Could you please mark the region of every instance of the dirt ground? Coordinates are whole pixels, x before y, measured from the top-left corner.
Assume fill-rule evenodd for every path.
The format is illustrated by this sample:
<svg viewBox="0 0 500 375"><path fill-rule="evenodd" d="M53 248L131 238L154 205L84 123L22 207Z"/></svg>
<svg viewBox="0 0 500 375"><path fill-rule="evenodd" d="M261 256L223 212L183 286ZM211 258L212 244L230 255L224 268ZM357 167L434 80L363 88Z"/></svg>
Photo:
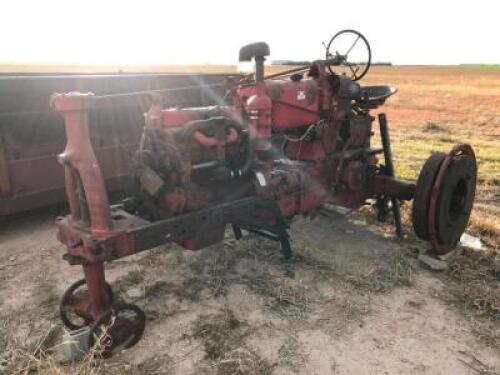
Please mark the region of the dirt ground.
<svg viewBox="0 0 500 375"><path fill-rule="evenodd" d="M417 261L417 254L427 246L413 237L409 221L409 204L403 207L405 237L401 240L395 239L390 224L375 223L368 208L346 216L330 212L313 220L296 219L291 231L295 256L291 262L284 263L277 244L248 234L238 243L229 231L224 243L196 252L189 252L172 245L158 248L107 265L107 277L118 299L137 304L145 311L147 319L146 332L138 345L108 360L91 364L84 362L61 365L49 359L35 361L32 355L53 326L59 324L57 309L60 296L70 284L82 277L81 268L68 266L61 258L64 250L55 237L54 217L66 213L66 207L55 207L7 218L0 225L0 373L92 374L410 374L500 374L500 186L499 108L500 104L500 69L377 67L368 76L367 82L392 84L399 88L398 94L387 103L398 175L413 180L429 152L449 150L454 142L470 141L476 149L479 160L479 189L469 232L482 238L487 247L482 253L460 249L450 261L448 270L438 273L428 270Z"/></svg>
<svg viewBox="0 0 500 375"><path fill-rule="evenodd" d="M416 254L423 244L410 239L395 240L389 228L370 221L361 215L344 216L331 212L312 220L296 219L291 232L296 257L289 263L283 262L277 244L248 235L238 243L229 232L224 243L198 252L185 251L174 245L166 246L112 263L107 268L108 279L119 298L137 304L146 312L147 324L144 336L138 345L98 365L97 372L119 374L351 374L500 374L500 321L490 314L461 300L452 287L461 285L450 271L439 274L423 269L416 261ZM41 338L58 322L57 307L58 299L68 285L82 276L80 267L67 265L61 258L64 248L55 240L54 217L65 209L58 208L22 215L5 223L0 230L2 249L0 260L0 325L1 371L7 373L22 372ZM87 373L76 364L53 368L47 365L40 373ZM499 264L493 260L473 273L500 273ZM481 281L491 283L498 298L498 279L492 276L490 281L482 274ZM460 252L455 263L471 258ZM141 293L130 293L138 288Z"/></svg>

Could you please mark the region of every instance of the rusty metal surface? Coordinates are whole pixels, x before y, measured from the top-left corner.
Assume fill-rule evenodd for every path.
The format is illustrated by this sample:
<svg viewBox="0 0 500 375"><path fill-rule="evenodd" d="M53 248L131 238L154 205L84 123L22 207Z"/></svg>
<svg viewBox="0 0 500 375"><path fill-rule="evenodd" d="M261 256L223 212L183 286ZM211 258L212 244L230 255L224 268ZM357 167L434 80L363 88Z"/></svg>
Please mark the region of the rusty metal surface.
<svg viewBox="0 0 500 375"><path fill-rule="evenodd" d="M424 240L429 240L428 225L430 195L437 174L442 163L447 154L440 152L433 154L428 158L419 175L416 185L414 200L412 206L412 220L415 233L420 238Z"/></svg>
<svg viewBox="0 0 500 375"><path fill-rule="evenodd" d="M174 93L163 93L164 103L170 105L186 105L193 106L213 104L223 89L212 87L208 90L203 90L194 86L223 83L230 74L124 74L40 75L36 74L14 75L0 75L0 216L40 207L64 200L64 173L54 157L63 150L66 144L62 117L50 109L48 104L51 93L73 91L92 92L101 95L189 86L194 88ZM114 110L112 105L91 112L90 131L95 153L107 182L107 186L113 191L127 183L128 163L136 149L142 129L143 119L142 114L150 103L150 98L137 96L121 98L120 110Z"/></svg>
<svg viewBox="0 0 500 375"><path fill-rule="evenodd" d="M433 251L438 254L445 254L454 249L469 220L474 201L477 176L477 165L474 151L469 144L458 144L447 154L438 171L430 196L428 224L428 231Z"/></svg>

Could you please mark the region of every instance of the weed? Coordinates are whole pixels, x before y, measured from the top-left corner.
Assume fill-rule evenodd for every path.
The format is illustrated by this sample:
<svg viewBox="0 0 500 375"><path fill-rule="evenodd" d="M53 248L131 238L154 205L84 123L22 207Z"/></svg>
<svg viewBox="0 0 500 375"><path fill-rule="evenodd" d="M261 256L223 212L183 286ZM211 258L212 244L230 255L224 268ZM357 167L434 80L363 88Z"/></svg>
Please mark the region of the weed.
<svg viewBox="0 0 500 375"><path fill-rule="evenodd" d="M447 130L443 128L443 127L436 123L428 120L422 131L425 132L442 132L447 131Z"/></svg>
<svg viewBox="0 0 500 375"><path fill-rule="evenodd" d="M398 250L388 261L388 265L379 266L375 266L364 275L347 277L347 281L355 287L363 291L375 293L381 293L389 291L398 286L411 286L414 270L414 263L411 256L403 250Z"/></svg>
<svg viewBox="0 0 500 375"><path fill-rule="evenodd" d="M463 312L470 321L473 328L477 335L493 347L500 347L500 266L497 253L493 251L483 252L466 250L458 255L451 264L446 274L447 278L446 283L449 294L446 299Z"/></svg>

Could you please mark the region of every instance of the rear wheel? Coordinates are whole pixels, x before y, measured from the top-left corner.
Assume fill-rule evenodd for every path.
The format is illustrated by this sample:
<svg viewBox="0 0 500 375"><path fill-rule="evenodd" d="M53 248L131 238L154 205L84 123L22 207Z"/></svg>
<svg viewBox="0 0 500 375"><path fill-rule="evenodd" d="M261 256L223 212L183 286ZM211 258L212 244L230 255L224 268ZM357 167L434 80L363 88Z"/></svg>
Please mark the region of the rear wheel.
<svg viewBox="0 0 500 375"><path fill-rule="evenodd" d="M431 155L425 163L419 175L416 185L412 208L412 215L414 231L418 237L424 240L429 240L428 225L428 221L430 198L432 188L440 167L447 154L439 152Z"/></svg>
<svg viewBox="0 0 500 375"><path fill-rule="evenodd" d="M456 246L469 221L475 195L477 174L477 167L474 152L468 144L456 145L451 152L446 155L441 153L432 155L427 161L421 172L417 183L413 205L413 223L417 236L422 239L430 241L434 252L441 255L453 250Z"/></svg>

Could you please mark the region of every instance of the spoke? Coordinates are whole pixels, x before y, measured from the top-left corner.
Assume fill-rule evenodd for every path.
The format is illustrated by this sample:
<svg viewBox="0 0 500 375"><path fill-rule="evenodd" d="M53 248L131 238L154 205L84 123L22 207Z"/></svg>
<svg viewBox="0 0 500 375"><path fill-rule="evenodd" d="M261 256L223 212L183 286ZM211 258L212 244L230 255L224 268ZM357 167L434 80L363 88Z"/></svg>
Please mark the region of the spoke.
<svg viewBox="0 0 500 375"><path fill-rule="evenodd" d="M86 304L88 300L88 296L83 293L79 293L77 294L72 294L69 299L70 300L66 303L70 306L71 306L76 309L76 308L80 308Z"/></svg>
<svg viewBox="0 0 500 375"><path fill-rule="evenodd" d="M92 315L90 309L90 304L89 302L85 302L78 305L74 306L73 307L73 312L78 316L85 319L91 319L92 317Z"/></svg>
<svg viewBox="0 0 500 375"><path fill-rule="evenodd" d="M351 65L351 64L346 65L348 66L351 71L353 75L353 78L356 78L356 74L357 70L354 70Z"/></svg>
<svg viewBox="0 0 500 375"><path fill-rule="evenodd" d="M360 38L359 34L358 36L352 45L349 49L345 54L346 58L346 60L348 55L357 43Z"/></svg>

